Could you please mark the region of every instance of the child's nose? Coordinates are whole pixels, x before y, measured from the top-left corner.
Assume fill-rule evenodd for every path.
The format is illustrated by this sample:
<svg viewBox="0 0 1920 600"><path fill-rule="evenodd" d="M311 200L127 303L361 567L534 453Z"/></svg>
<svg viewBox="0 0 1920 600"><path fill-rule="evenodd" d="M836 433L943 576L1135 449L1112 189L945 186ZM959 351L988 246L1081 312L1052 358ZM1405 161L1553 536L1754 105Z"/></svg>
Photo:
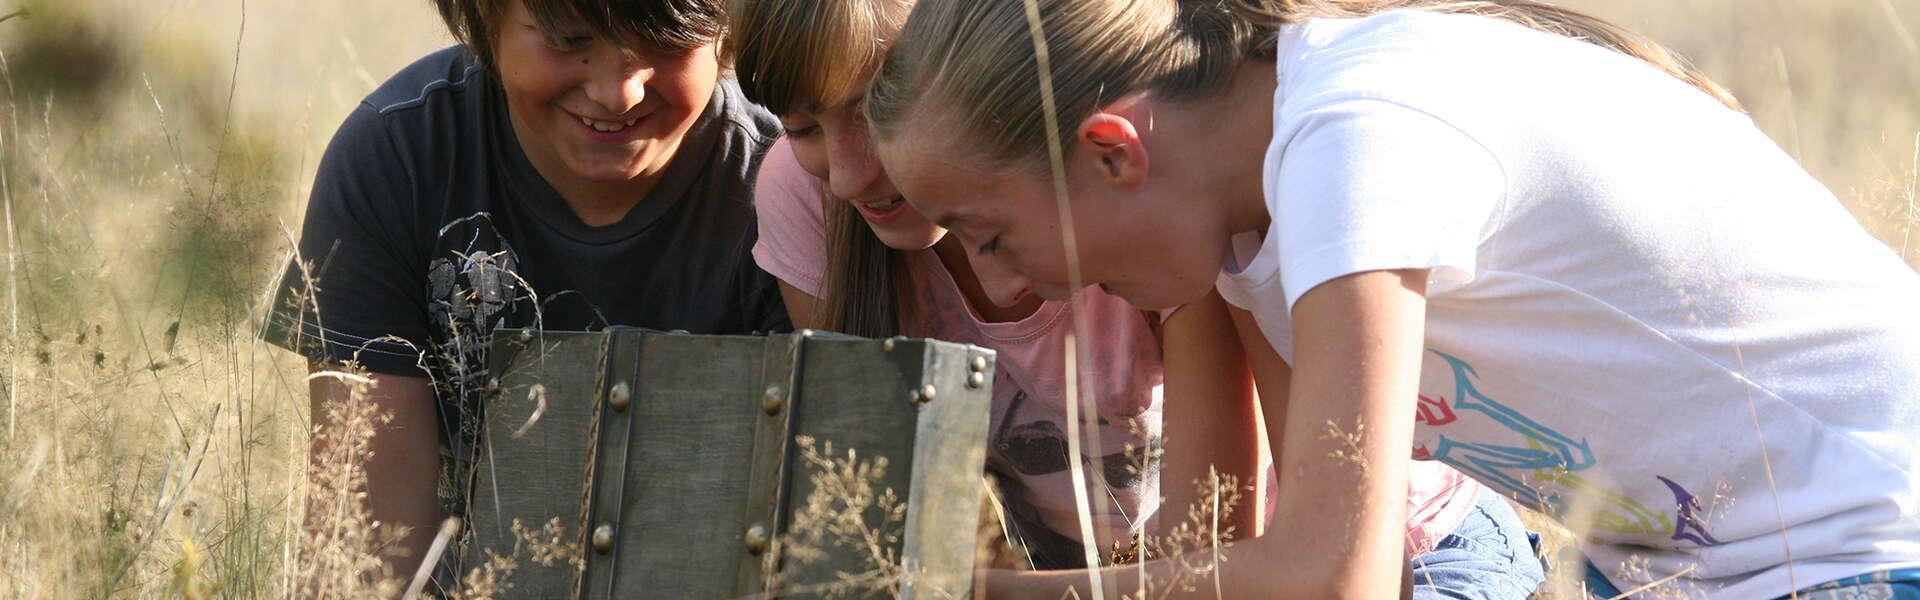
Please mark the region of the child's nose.
<svg viewBox="0 0 1920 600"><path fill-rule="evenodd" d="M636 56L622 50L612 48L595 53L591 60L595 68L591 78L585 86L585 92L589 99L608 112L607 116L623 116L646 99L645 87L655 70Z"/></svg>
<svg viewBox="0 0 1920 600"><path fill-rule="evenodd" d="M975 272L989 300L1000 306L1012 306L1016 304L1031 292L1031 281L1010 271L999 264L999 260L989 256L980 256L976 255L972 261Z"/></svg>
<svg viewBox="0 0 1920 600"><path fill-rule="evenodd" d="M878 178L880 167L863 135L833 135L827 141L829 172L828 182L830 190L836 197L850 199L863 198Z"/></svg>

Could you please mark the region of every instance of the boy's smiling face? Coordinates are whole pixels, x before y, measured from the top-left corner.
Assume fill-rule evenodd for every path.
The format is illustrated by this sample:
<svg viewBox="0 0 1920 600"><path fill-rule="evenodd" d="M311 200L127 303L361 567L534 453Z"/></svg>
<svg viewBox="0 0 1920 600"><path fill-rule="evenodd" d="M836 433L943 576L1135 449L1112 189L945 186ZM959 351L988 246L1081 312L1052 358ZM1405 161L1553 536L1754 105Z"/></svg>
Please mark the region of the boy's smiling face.
<svg viewBox="0 0 1920 600"><path fill-rule="evenodd" d="M519 0L504 2L494 47L495 67L507 97L514 132L531 163L558 188L594 187L652 178L664 170L695 121L704 112L718 80L719 66L712 43L676 52L651 49L638 42L617 44L599 38L584 24L550 35Z"/></svg>

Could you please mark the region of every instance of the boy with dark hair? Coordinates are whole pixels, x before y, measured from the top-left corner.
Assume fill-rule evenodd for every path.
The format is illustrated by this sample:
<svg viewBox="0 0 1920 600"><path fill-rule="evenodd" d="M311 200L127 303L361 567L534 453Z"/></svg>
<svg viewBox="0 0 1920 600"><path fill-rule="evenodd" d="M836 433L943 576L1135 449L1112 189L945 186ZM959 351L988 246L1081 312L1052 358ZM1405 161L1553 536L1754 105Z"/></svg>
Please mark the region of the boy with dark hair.
<svg viewBox="0 0 1920 600"><path fill-rule="evenodd" d="M434 0L460 45L428 55L391 78L353 111L336 133L317 171L295 263L287 268L264 337L310 358L315 370L353 360L373 374L369 398L393 419L375 430L366 469L371 517L387 526L412 528L387 560L399 576L412 574L444 513L460 514L468 487L479 396L487 390L484 353L493 330L509 326L584 331L615 324L712 334L740 334L791 329L774 281L751 259L755 219L748 189L762 155L779 133L779 123L723 79L715 48L724 31L719 0ZM317 427L329 427L323 406L348 395L344 383L316 377L310 390Z"/></svg>

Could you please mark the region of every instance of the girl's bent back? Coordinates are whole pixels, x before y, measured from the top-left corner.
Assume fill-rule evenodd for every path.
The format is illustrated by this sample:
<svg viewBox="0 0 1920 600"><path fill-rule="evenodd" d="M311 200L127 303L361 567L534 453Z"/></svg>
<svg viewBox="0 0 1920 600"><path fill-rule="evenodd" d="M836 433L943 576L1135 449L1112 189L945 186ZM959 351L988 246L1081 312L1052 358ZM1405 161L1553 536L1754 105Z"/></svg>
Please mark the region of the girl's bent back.
<svg viewBox="0 0 1920 600"><path fill-rule="evenodd" d="M1920 461L1920 277L1858 225L1833 196L1742 115L1699 90L1643 62L1597 46L1481 17L1402 11L1361 19L1323 19L1281 29L1274 139L1265 163L1273 225L1259 249L1241 243L1244 269L1223 278L1222 294L1260 314L1284 314L1307 289L1361 269L1431 266L1421 392L1425 415L1415 448L1515 497L1566 516L1590 515L1591 558L1623 589L1684 573L1685 586L1726 598L1763 597L1846 576L1920 564L1920 484L1913 478ZM1283 354L1291 350L1288 320L1262 318L1262 327Z"/></svg>

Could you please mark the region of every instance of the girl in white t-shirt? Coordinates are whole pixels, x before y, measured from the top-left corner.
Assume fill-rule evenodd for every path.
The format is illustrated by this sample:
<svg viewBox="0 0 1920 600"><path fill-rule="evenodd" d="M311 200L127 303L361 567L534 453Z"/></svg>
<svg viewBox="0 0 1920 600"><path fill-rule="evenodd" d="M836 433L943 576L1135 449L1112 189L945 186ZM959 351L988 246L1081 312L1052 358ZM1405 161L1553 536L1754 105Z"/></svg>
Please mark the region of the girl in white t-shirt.
<svg viewBox="0 0 1920 600"><path fill-rule="evenodd" d="M987 465L1008 495L1012 538L1032 568L1059 568L1085 565L1074 485L1067 467L1066 337L1079 319L1079 385L1090 390L1099 417L1085 419L1099 448L1083 451L1095 516L1093 532L1103 548L1142 530L1166 494L1175 511L1147 533L1157 535L1183 520L1210 465L1252 481L1260 458L1252 380L1224 301L1208 293L1176 309L1143 311L1104 291L1086 290L1077 302L1042 300L1003 276L975 272L959 243L904 203L870 151L858 105L870 72L911 5L898 0L744 0L733 4L731 50L745 94L777 112L789 133L762 164L755 193L761 231L753 253L761 266L777 277L796 326L841 330L875 337L901 333L979 344L1000 353ZM1517 518L1502 500L1453 469L1433 463L1417 468L1410 478L1404 531L1415 574L1429 579L1420 596L1524 599L1543 578ZM1264 487L1227 522L1244 538L1258 529ZM1164 422L1164 461L1148 461L1143 474L1136 449L1160 446ZM1272 354L1262 341L1253 349Z"/></svg>
<svg viewBox="0 0 1920 600"><path fill-rule="evenodd" d="M1916 598L1920 574L1920 276L1863 231L1825 190L1753 126L1725 93L1648 41L1578 13L1520 0L921 0L874 78L866 103L880 159L905 198L977 256L975 262L1053 299L1092 283L1143 308L1171 307L1215 292L1248 312L1281 358L1288 395L1261 394L1278 436L1279 515L1267 536L1233 546L1221 584L1231 595L1380 597L1395 589L1407 454L1452 465L1511 498L1560 517L1583 537L1592 593L1657 589L1660 596ZM1056 597L1074 578L1027 574L997 578L993 592Z"/></svg>

